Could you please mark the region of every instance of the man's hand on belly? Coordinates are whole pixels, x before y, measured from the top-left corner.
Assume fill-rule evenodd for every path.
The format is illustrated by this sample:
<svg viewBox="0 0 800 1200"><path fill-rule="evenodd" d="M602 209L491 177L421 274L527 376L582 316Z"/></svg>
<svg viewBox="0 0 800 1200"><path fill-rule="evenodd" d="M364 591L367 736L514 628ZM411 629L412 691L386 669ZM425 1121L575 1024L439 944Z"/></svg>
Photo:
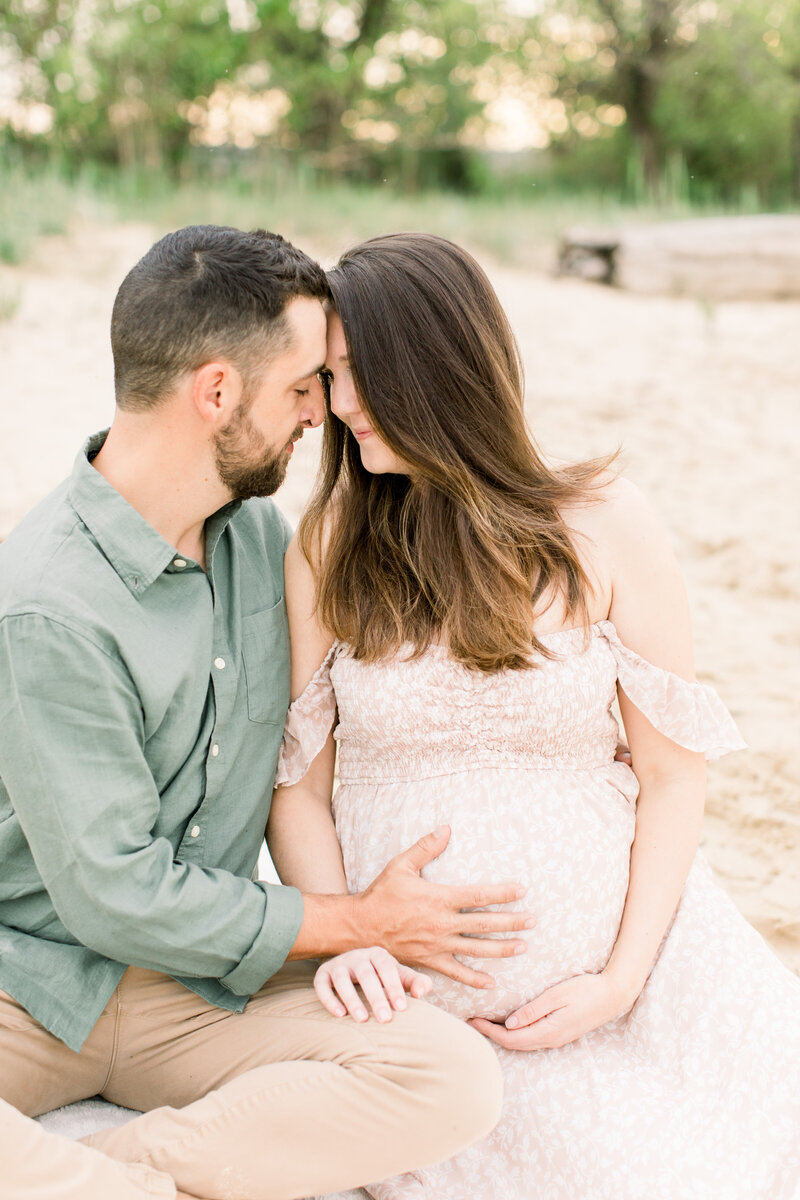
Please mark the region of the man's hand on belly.
<svg viewBox="0 0 800 1200"><path fill-rule="evenodd" d="M526 942L515 939L482 936L531 929L536 919L529 913L513 911L499 912L480 911L491 905L509 903L523 898L527 889L513 882L493 885L449 886L432 883L422 878L421 869L444 852L450 837L450 828L442 826L390 861L381 873L365 891L354 897L358 913L357 920L367 934L366 941L384 946L400 961L415 967L424 967L476 988L492 988L495 984L494 978L461 963L455 955L476 958L502 958L524 953L527 948Z"/></svg>

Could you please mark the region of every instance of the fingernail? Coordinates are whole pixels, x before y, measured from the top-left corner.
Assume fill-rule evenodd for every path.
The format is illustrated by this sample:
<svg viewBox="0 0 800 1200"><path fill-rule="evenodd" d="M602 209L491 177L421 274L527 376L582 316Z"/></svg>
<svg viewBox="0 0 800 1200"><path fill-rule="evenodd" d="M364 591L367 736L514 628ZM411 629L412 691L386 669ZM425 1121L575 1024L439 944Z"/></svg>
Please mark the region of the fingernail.
<svg viewBox="0 0 800 1200"><path fill-rule="evenodd" d="M342 1017L346 1015L346 1010L342 1007L334 1009L334 1015L337 1017Z"/></svg>
<svg viewBox="0 0 800 1200"><path fill-rule="evenodd" d="M447 829L447 826L443 825L439 825L434 832L434 836L443 836Z"/></svg>
<svg viewBox="0 0 800 1200"><path fill-rule="evenodd" d="M387 1008L381 1008L376 1012L377 1019L381 1022L386 1022L391 1020L391 1011Z"/></svg>
<svg viewBox="0 0 800 1200"><path fill-rule="evenodd" d="M395 1010L400 1011L404 1010L407 1006L407 1002L405 996L401 996L394 999L394 1004Z"/></svg>
<svg viewBox="0 0 800 1200"><path fill-rule="evenodd" d="M518 886L515 892L515 896L519 899L524 897L527 893L528 889L524 887Z"/></svg>
<svg viewBox="0 0 800 1200"><path fill-rule="evenodd" d="M368 1013L363 1009L358 1009L355 1014L357 1021L364 1021L368 1019Z"/></svg>
<svg viewBox="0 0 800 1200"><path fill-rule="evenodd" d="M519 1024L519 1020L514 1016L509 1016L505 1022L506 1027L510 1029L516 1028Z"/></svg>
<svg viewBox="0 0 800 1200"><path fill-rule="evenodd" d="M526 928L532 928L536 925L537 921L536 917L531 916L525 919L524 926Z"/></svg>
<svg viewBox="0 0 800 1200"><path fill-rule="evenodd" d="M527 945L524 943L517 943L514 950L514 955L520 955L525 953L527 949Z"/></svg>

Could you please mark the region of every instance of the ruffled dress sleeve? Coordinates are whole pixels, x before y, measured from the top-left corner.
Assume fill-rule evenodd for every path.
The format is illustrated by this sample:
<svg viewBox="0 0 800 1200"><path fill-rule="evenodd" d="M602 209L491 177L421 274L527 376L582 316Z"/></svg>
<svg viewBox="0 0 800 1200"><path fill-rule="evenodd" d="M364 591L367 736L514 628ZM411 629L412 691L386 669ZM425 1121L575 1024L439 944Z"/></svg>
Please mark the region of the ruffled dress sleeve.
<svg viewBox="0 0 800 1200"><path fill-rule="evenodd" d="M322 749L334 724L337 710L336 700L330 674L331 667L339 647L339 643L334 643L320 666L302 693L291 705L288 711L277 767L275 787L297 784L307 772L313 761Z"/></svg>
<svg viewBox="0 0 800 1200"><path fill-rule="evenodd" d="M707 685L687 681L667 670L657 667L622 644L613 622L603 621L598 624L599 631L607 641L616 660L619 684L626 695L658 731L686 749L704 753L707 760L714 760L730 752L745 748L746 744L731 716L715 691Z"/></svg>

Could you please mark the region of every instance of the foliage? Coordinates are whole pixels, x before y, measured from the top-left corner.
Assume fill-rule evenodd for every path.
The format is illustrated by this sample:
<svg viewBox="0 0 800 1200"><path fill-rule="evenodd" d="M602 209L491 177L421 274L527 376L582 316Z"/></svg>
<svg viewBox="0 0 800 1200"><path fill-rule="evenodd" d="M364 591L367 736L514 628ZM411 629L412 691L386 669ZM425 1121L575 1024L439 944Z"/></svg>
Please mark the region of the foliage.
<svg viewBox="0 0 800 1200"><path fill-rule="evenodd" d="M741 203L746 192L766 205L800 198L800 0L381 0L5 0L0 17L0 70L17 83L17 99L0 103L0 138L32 155L56 156L74 172L88 161L190 179L210 172L220 180L232 171L250 178L296 179L305 169L318 181L391 184L404 192L440 187L497 195L535 185L600 189L640 202L678 196L703 202L716 198ZM496 120L527 127L533 151L502 166L485 152Z"/></svg>
<svg viewBox="0 0 800 1200"><path fill-rule="evenodd" d="M787 86L784 67L764 40L765 26L764 13L741 5L727 22L711 25L674 66L664 84L654 114L665 152L681 152L691 175L704 180L724 179L727 191L751 185L767 200L791 188L793 172L792 129L800 113L796 86Z"/></svg>
<svg viewBox="0 0 800 1200"><path fill-rule="evenodd" d="M669 62L681 51L676 32L690 0L639 0L638 4L620 0L561 0L544 8L539 25L540 42L534 43L556 102L551 130L560 141L581 137L612 136L619 118L626 117L630 134L638 144L647 178L655 179L659 173L657 136L653 121L653 107Z"/></svg>
<svg viewBox="0 0 800 1200"><path fill-rule="evenodd" d="M290 150L300 147L312 163L345 174L378 175L384 157L414 188L431 153L459 184L469 181L468 152L459 138L470 121L480 118L483 105L471 95L476 72L499 51L486 32L497 28L498 0L445 0L433 5L412 0L362 0L357 5L324 0L81 0L72 6L63 0L9 0L2 45L25 83L25 98L48 106L54 119L47 139L55 149L77 161L85 155L123 165L180 166L194 144L252 147L260 142Z"/></svg>
<svg viewBox="0 0 800 1200"><path fill-rule="evenodd" d="M638 170L644 190L657 195L682 170L691 195L701 196L711 188L729 197L747 186L774 203L791 189L800 198L800 0L559 0L545 5L538 22L537 65L556 105L552 133L559 150L571 153L580 139L605 141L609 146L596 157L606 165L627 155L627 178L636 191Z"/></svg>

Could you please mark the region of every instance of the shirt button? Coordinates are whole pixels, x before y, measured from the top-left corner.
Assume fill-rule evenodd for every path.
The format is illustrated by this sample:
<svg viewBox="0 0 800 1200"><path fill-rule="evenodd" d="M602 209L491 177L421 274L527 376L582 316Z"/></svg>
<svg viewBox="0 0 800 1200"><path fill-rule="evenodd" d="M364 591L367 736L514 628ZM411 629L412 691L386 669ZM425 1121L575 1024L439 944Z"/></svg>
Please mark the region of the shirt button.
<svg viewBox="0 0 800 1200"><path fill-rule="evenodd" d="M225 660L221 657L216 657L214 660L214 666L220 670L224 669L226 665Z"/></svg>
<svg viewBox="0 0 800 1200"><path fill-rule="evenodd" d="M175 568L181 569L186 567L187 563L185 559L177 557L173 560L173 564Z"/></svg>
<svg viewBox="0 0 800 1200"><path fill-rule="evenodd" d="M216 758L219 754L219 744L214 744L211 748L211 753L212 757Z"/></svg>
<svg viewBox="0 0 800 1200"><path fill-rule="evenodd" d="M200 833L200 826L196 825L191 828L190 834L190 838L197 838Z"/></svg>

